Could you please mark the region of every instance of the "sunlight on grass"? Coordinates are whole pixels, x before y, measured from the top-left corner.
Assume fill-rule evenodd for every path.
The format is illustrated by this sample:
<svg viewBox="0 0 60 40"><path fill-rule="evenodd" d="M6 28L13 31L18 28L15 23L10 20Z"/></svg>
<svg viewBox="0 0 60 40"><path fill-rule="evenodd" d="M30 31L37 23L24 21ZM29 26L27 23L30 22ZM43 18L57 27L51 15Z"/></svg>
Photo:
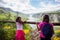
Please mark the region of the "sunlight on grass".
<svg viewBox="0 0 60 40"><path fill-rule="evenodd" d="M54 26L55 34L55 38L54 36L53 40L60 40L60 26Z"/></svg>
<svg viewBox="0 0 60 40"><path fill-rule="evenodd" d="M27 29L22 30L26 33L24 34L28 34L29 32L29 30Z"/></svg>
<svg viewBox="0 0 60 40"><path fill-rule="evenodd" d="M8 26L4 26L4 29L10 29L12 27Z"/></svg>

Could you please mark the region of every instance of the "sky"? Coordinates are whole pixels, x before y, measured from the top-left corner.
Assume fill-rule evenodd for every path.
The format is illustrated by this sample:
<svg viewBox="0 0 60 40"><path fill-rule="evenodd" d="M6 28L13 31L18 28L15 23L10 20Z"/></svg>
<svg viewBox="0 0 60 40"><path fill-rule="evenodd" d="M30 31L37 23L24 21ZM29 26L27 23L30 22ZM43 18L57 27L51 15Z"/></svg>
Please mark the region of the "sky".
<svg viewBox="0 0 60 40"><path fill-rule="evenodd" d="M21 12L26 14L37 13L48 12L53 11L60 10L60 0L0 0L0 7L10 8L11 9L15 11Z"/></svg>

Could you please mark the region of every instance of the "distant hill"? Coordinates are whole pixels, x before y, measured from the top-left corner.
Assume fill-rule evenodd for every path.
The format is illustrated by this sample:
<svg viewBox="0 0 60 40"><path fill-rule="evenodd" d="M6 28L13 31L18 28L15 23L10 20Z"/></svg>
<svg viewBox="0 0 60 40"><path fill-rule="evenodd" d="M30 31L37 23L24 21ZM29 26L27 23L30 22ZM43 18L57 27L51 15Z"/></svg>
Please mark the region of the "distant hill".
<svg viewBox="0 0 60 40"><path fill-rule="evenodd" d="M55 11L51 12L39 13L33 14L34 19L35 18L39 18L38 19L42 20L42 17L46 14L50 16L50 21L53 22L60 22L60 10Z"/></svg>
<svg viewBox="0 0 60 40"><path fill-rule="evenodd" d="M15 20L17 16L21 16L24 20L27 20L29 18L30 15L32 15L33 18L37 18L40 19L41 22L43 15L48 14L50 16L50 18L53 23L55 20L56 19L57 22L60 22L60 10L57 10L57 11L52 11L53 12L35 13L35 14L32 13L32 14L24 14L25 13L17 12L17 11L14 11L9 8L0 7L0 18L2 19L2 18L5 19L6 18L11 20L13 19ZM10 15L10 14L12 14ZM54 18L56 18L54 19ZM56 17L55 16L56 16Z"/></svg>
<svg viewBox="0 0 60 40"><path fill-rule="evenodd" d="M3 15L5 16L6 15L7 18L7 14L9 16L9 14L12 14L10 15L11 18L13 15L15 17L19 16L21 17L27 19L27 15L23 13L11 10L10 8L4 8L4 7L0 7L0 17L4 18L2 17ZM4 14L6 14L4 15ZM5 17L4 17L5 18ZM13 19L13 18L12 19Z"/></svg>

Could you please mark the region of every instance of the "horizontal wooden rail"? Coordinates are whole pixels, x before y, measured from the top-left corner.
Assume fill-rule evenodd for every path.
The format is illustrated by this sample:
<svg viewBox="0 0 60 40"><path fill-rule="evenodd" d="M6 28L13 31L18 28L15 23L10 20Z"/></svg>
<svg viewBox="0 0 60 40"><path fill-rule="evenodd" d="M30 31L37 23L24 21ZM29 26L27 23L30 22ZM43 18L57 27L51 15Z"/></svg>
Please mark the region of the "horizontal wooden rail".
<svg viewBox="0 0 60 40"><path fill-rule="evenodd" d="M9 23L7 22L11 23L15 23L15 21L10 21L0 20L0 22ZM39 24L39 22L24 22L22 23L34 24ZM60 26L60 23L51 23L55 26Z"/></svg>

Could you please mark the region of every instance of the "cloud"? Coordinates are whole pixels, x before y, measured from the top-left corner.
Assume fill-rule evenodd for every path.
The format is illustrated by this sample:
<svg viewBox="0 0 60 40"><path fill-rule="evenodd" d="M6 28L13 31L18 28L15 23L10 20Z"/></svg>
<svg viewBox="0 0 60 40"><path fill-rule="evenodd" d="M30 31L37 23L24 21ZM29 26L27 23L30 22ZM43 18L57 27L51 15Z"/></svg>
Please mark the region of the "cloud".
<svg viewBox="0 0 60 40"><path fill-rule="evenodd" d="M2 0L2 2L0 2L0 6L1 6L12 9L12 10L21 12L27 14L33 13L37 13L47 11L52 11L59 10L60 8L60 4L56 4L54 5L50 3L47 3L47 4L44 2L43 1L39 3L41 4L38 5L42 6L42 8L38 8L34 7L30 4L30 0ZM37 6L37 5L36 4L36 6Z"/></svg>
<svg viewBox="0 0 60 40"><path fill-rule="evenodd" d="M47 4L44 2L40 2L40 6L41 4L42 8L40 8L41 13L42 12L47 11L53 11L60 10L60 4L55 4L47 3ZM42 10L43 10L44 11L42 11Z"/></svg>
<svg viewBox="0 0 60 40"><path fill-rule="evenodd" d="M34 7L29 4L30 0L4 0L2 1L6 4L0 3L2 7L3 6L7 8L11 8L12 10L22 12L27 14L30 13L34 13L39 11Z"/></svg>
<svg viewBox="0 0 60 40"><path fill-rule="evenodd" d="M56 2L60 2L60 0L55 0Z"/></svg>

